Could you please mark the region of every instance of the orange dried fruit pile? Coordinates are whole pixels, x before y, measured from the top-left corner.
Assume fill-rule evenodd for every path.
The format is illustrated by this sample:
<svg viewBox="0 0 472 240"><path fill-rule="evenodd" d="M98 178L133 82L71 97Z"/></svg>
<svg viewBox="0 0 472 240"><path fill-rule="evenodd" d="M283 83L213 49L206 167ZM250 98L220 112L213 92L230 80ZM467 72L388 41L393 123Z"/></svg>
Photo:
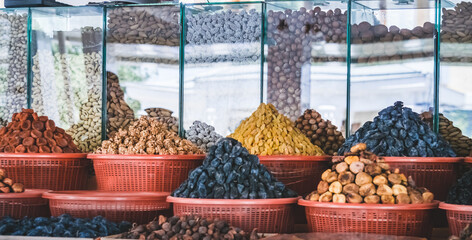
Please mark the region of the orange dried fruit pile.
<svg viewBox="0 0 472 240"><path fill-rule="evenodd" d="M46 116L39 116L31 109L22 109L21 112L13 114L11 123L10 121L7 126L0 129L0 152L11 153L76 153L80 152L77 147L72 141L72 137L65 132L62 128L56 127L55 122Z"/></svg>

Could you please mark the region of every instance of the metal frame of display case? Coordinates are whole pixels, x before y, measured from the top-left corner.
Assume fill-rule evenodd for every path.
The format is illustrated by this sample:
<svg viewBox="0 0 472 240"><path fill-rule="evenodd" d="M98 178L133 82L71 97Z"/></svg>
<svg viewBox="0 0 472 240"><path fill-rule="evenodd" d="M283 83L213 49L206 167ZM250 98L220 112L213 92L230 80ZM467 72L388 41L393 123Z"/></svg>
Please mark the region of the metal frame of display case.
<svg viewBox="0 0 472 240"><path fill-rule="evenodd" d="M185 8L193 6L211 6L239 4L261 4L262 17L261 18L261 49L260 84L260 102L265 102L267 88L264 84L267 72L265 51L267 46L267 4L280 4L291 1L234 2L213 2L186 4L182 3L178 4L142 4L120 5L111 5L103 7L103 21L102 68L103 81L102 98L102 138L106 139L106 123L107 119L106 98L107 93L106 85L107 61L106 57L107 51L107 10L114 8L127 7L157 7L165 5L180 6L180 18L181 32L179 42L179 91L178 95L179 107L179 135L184 136L184 118L185 114L184 105L185 100L184 77L186 73L185 54L186 38L187 30L185 24ZM433 96L434 118L434 129L437 133L439 125L439 116L441 101L440 97L441 71L441 60L440 56L441 44L441 8L445 6L453 6L449 0L436 0L434 8L435 9L434 38L434 90ZM347 36L346 47L347 51L346 58L346 113L344 126L347 137L350 133L351 105L352 91L351 87L352 63L351 48L353 43L351 42L352 10L353 4L358 4L353 1L346 1L347 9ZM32 43L31 28L33 20L31 14L32 8L22 8L22 11L28 11L27 42L27 97L27 107L31 107L32 83L32 64L31 47ZM17 9L2 9L3 12L13 11ZM96 8L98 6L90 6Z"/></svg>

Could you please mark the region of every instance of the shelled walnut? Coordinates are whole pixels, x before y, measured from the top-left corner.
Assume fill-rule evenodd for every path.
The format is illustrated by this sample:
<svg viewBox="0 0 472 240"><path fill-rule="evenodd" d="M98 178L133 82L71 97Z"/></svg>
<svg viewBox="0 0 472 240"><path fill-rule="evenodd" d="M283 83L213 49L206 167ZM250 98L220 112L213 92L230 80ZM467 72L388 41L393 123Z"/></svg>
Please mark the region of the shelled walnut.
<svg viewBox="0 0 472 240"><path fill-rule="evenodd" d="M135 121L126 129L120 129L111 139L103 141L101 147L96 150L96 153L103 154L147 154L170 155L200 154L204 153L196 146L186 139L182 139L174 132L169 131L166 125L153 118L146 116L142 116L139 120Z"/></svg>
<svg viewBox="0 0 472 240"><path fill-rule="evenodd" d="M327 169L322 175L322 181L319 182L317 189L305 197L306 200L325 202L347 203L388 204L410 204L429 203L433 201L434 196L428 189L421 187L417 187L411 177L408 178L397 169L391 171L384 159L370 152L366 151L366 144L360 143L351 148L350 151L343 156L336 157L332 160L334 164L332 169Z"/></svg>
<svg viewBox="0 0 472 240"><path fill-rule="evenodd" d="M7 177L6 170L2 168L0 168L0 194L3 193L21 193L25 191L24 185L21 183L15 183L12 179Z"/></svg>
<svg viewBox="0 0 472 240"><path fill-rule="evenodd" d="M314 145L319 146L327 155L332 155L338 151L339 147L343 144L345 140L340 131L337 131L337 127L332 124L329 120L322 119L321 114L316 111L312 109L307 109L302 116L297 119L295 123L297 128L299 128L310 140Z"/></svg>

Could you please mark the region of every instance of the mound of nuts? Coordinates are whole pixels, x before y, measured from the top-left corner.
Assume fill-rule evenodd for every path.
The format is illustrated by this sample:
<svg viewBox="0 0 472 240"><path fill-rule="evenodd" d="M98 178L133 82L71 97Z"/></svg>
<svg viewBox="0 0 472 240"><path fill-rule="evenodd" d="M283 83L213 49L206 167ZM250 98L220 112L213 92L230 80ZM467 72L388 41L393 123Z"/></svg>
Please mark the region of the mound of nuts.
<svg viewBox="0 0 472 240"><path fill-rule="evenodd" d="M222 137L221 135L216 132L214 127L205 123L205 122L198 121L194 121L193 123L185 134L186 139L190 140L193 143L203 151L208 153L209 148L212 146L216 145L216 144Z"/></svg>
<svg viewBox="0 0 472 240"><path fill-rule="evenodd" d="M135 225L129 232L121 234L121 238L130 239L145 239L149 240L160 239L201 239L205 240L218 239L229 239L248 240L259 239L256 228L250 233L236 227L230 226L227 222L222 220L205 218L191 215L189 216L175 216L168 218L161 215L158 219L142 225Z"/></svg>
<svg viewBox="0 0 472 240"><path fill-rule="evenodd" d="M343 156L335 157L333 160L334 165L323 173L317 189L305 197L306 200L324 202L346 203L389 204L412 204L431 203L435 197L428 189L421 187L417 187L411 177L408 178L397 169L390 171L389 166L383 159L370 152L366 151L366 144L360 143L351 148L350 151Z"/></svg>
<svg viewBox="0 0 472 240"><path fill-rule="evenodd" d="M148 116L157 120L163 123L167 126L168 130L173 132L178 133L178 120L177 118L172 116L173 111L163 108L148 108L144 110L147 112Z"/></svg>
<svg viewBox="0 0 472 240"><path fill-rule="evenodd" d="M126 129L120 129L111 139L103 141L101 147L96 150L96 153L101 154L145 154L168 155L202 154L203 152L196 146L189 141L181 138L174 132L169 131L166 125L156 119L146 116L142 116L139 120L135 121Z"/></svg>
<svg viewBox="0 0 472 240"><path fill-rule="evenodd" d="M307 109L302 116L297 119L295 123L297 128L299 128L310 140L314 145L319 146L327 155L332 155L338 151L339 147L343 144L345 140L340 131L337 131L337 127L330 122L332 121L322 119L321 114L316 111L312 109Z"/></svg>
<svg viewBox="0 0 472 240"><path fill-rule="evenodd" d="M281 115L272 104L261 103L257 110L248 118L242 121L233 134L228 136L241 142L245 148L249 150L250 154L261 155L304 155L315 156L324 155L324 152L317 146L312 144L308 138L296 127L292 121L282 114Z"/></svg>
<svg viewBox="0 0 472 240"><path fill-rule="evenodd" d="M113 73L107 71L107 115L108 119L107 126L108 134L107 132L109 138L113 136L120 128L125 129L135 120L134 112L127 104L124 99L124 93L120 86L118 77Z"/></svg>
<svg viewBox="0 0 472 240"><path fill-rule="evenodd" d="M442 114L439 114L439 133L450 145L458 157L464 157L469 155L472 150L472 139L462 134L462 132L459 128L454 126L453 122L451 121ZM433 125L433 115L431 111L426 111L428 112L423 112L420 116L422 120L432 127Z"/></svg>
<svg viewBox="0 0 472 240"><path fill-rule="evenodd" d="M7 177L6 170L2 168L0 168L0 193L21 193L25 191L24 185L21 183L15 183L12 179Z"/></svg>
<svg viewBox="0 0 472 240"><path fill-rule="evenodd" d="M80 152L72 141L72 137L66 133L63 129L56 127L55 122L46 116L39 116L31 109L24 109L19 113L13 114L12 121L7 126L0 129L0 152L11 153L75 153Z"/></svg>

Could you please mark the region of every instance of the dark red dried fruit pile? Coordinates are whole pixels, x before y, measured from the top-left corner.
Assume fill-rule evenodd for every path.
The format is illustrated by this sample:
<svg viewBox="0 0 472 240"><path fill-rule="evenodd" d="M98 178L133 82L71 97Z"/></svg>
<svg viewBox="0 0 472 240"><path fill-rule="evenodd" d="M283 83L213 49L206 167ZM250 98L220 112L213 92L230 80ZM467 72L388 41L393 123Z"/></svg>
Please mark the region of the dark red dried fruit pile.
<svg viewBox="0 0 472 240"><path fill-rule="evenodd" d="M56 127L55 123L46 116L39 116L31 109L22 109L22 112L13 114L12 121L7 126L0 129L0 152L11 153L76 153L80 152L72 140L72 137L65 132L62 128Z"/></svg>

